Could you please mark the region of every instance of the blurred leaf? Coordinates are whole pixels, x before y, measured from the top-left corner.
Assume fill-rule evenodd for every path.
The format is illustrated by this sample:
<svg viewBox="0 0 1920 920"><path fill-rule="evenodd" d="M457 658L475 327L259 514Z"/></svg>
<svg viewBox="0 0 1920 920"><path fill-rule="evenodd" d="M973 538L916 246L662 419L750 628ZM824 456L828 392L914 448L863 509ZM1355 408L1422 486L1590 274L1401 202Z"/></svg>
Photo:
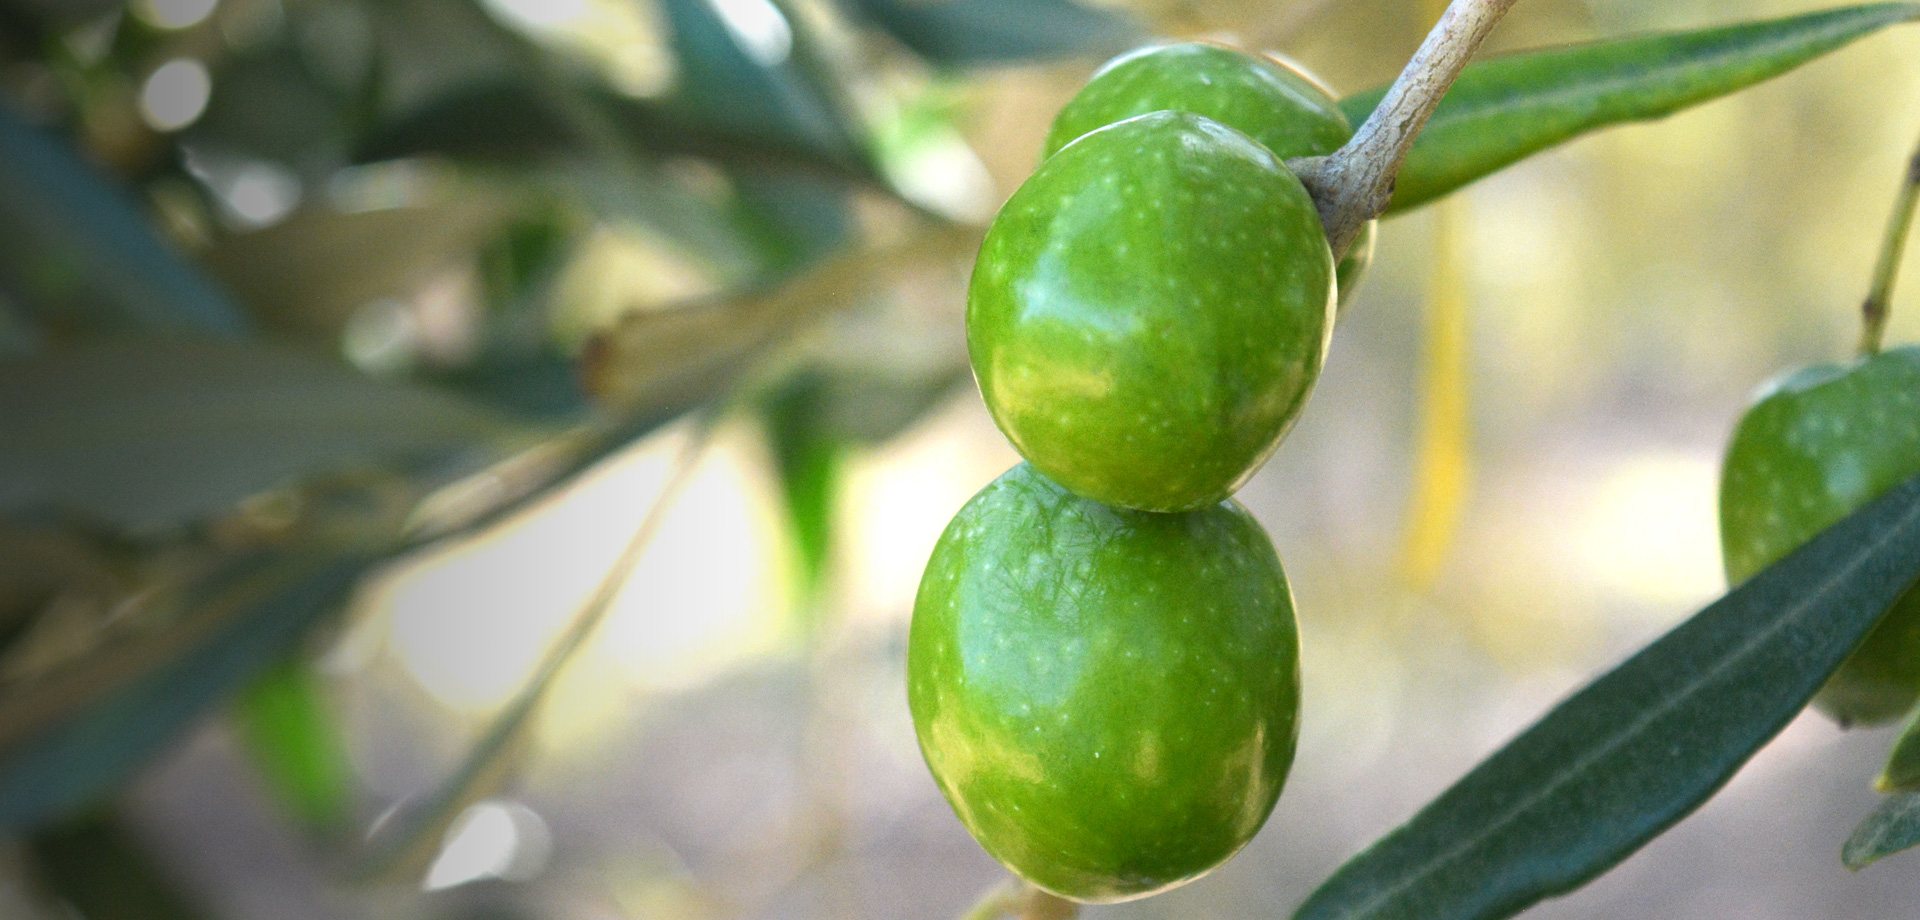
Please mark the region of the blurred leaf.
<svg viewBox="0 0 1920 920"><path fill-rule="evenodd" d="M1432 242L1435 252L1427 289L1419 398L1418 438L1406 530L1400 558L1400 570L1415 588L1426 591L1437 580L1457 530L1471 479L1472 456L1469 375L1469 322L1465 272L1462 263L1462 208L1443 204L1435 220Z"/></svg>
<svg viewBox="0 0 1920 920"><path fill-rule="evenodd" d="M845 445L821 424L826 382L818 371L799 373L769 395L761 410L775 469L780 481L798 562L798 594L805 608L818 599L825 583L834 543L834 525Z"/></svg>
<svg viewBox="0 0 1920 920"><path fill-rule="evenodd" d="M1916 707L1905 719L1881 774L1876 780L1875 787L1883 793L1920 791L1920 707Z"/></svg>
<svg viewBox="0 0 1920 920"><path fill-rule="evenodd" d="M1513 915L1544 898L1570 891L1608 869L1702 804L1753 754L1792 719L1920 572L1920 477L1914 477L1761 573L1566 700L1399 827L1344 865L1301 906L1295 920L1489 920Z"/></svg>
<svg viewBox="0 0 1920 920"><path fill-rule="evenodd" d="M858 229L847 189L810 176L773 174L737 169L732 175L737 199L736 222L756 247L762 277L788 276L853 243Z"/></svg>
<svg viewBox="0 0 1920 920"><path fill-rule="evenodd" d="M0 103L0 288L17 294L20 306L42 323L86 329L183 331L222 336L244 334L250 323L237 307L158 237L139 207L63 142L27 124L6 105Z"/></svg>
<svg viewBox="0 0 1920 920"><path fill-rule="evenodd" d="M672 33L671 45L678 67L669 107L679 116L723 136L749 139L781 149L803 150L861 175L875 175L862 126L857 123L852 105L821 55L805 23L777 0L724 4L706 0L659 0Z"/></svg>
<svg viewBox="0 0 1920 920"><path fill-rule="evenodd" d="M367 162L430 154L460 159L525 164L562 152L587 148L589 139L553 102L530 83L497 81L456 88L376 127L355 149L354 160Z"/></svg>
<svg viewBox="0 0 1920 920"><path fill-rule="evenodd" d="M39 877L51 894L72 907L81 920L199 920L210 915L183 892L164 867L155 862L147 845L131 834L116 814L108 812L84 816L68 823L46 828L34 834L28 843Z"/></svg>
<svg viewBox="0 0 1920 920"><path fill-rule="evenodd" d="M226 509L245 497L303 476L351 465L383 464L443 457L515 435L516 429L501 419L451 396L390 380L371 378L335 362L265 344L174 340L101 342L26 358L0 360L0 512L44 505L73 510L137 531L161 528Z"/></svg>
<svg viewBox="0 0 1920 920"><path fill-rule="evenodd" d="M292 165L333 164L345 154L343 143L347 116L335 99L312 77L291 44L278 44L239 56L225 58L211 78L213 90L204 111L187 132L189 146L211 146L230 155L244 154Z"/></svg>
<svg viewBox="0 0 1920 920"><path fill-rule="evenodd" d="M1906 792L1893 795L1883 800L1873 813L1857 827L1842 847L1842 861L1847 868L1857 871L1881 859L1920 844L1920 793Z"/></svg>
<svg viewBox="0 0 1920 920"><path fill-rule="evenodd" d="M159 633L91 656L80 664L29 685L12 689L0 701L0 829L20 830L91 805L120 785L200 716L288 650L318 620L339 608L371 559L309 554L292 556L262 555L245 561L204 589L201 601L187 605L188 614Z"/></svg>
<svg viewBox="0 0 1920 920"><path fill-rule="evenodd" d="M307 827L324 832L340 828L350 816L353 776L344 736L328 702L321 677L302 656L289 657L256 678L237 698L233 715L244 750L269 791L287 813Z"/></svg>
<svg viewBox="0 0 1920 920"><path fill-rule="evenodd" d="M1143 42L1147 36L1139 24L1110 9L1064 0L843 0L844 4L866 16L914 52L938 65L959 66L1053 59L1077 55L1108 56Z"/></svg>
<svg viewBox="0 0 1920 920"><path fill-rule="evenodd" d="M1604 126L1661 117L1764 81L1887 26L1920 18L1920 3L1869 4L1726 27L1616 39L1498 57L1469 65L1450 89L1415 144L1397 181L1390 212L1416 207L1544 149ZM1383 87L1342 100L1341 106L1356 126L1369 116L1386 91Z"/></svg>
<svg viewBox="0 0 1920 920"><path fill-rule="evenodd" d="M330 344L354 312L377 298L407 296L431 276L473 253L508 217L510 203L496 196L469 190L465 197L427 206L386 208L348 213L322 208L304 209L270 228L222 237L202 258L209 269L252 307L264 327L310 336Z"/></svg>

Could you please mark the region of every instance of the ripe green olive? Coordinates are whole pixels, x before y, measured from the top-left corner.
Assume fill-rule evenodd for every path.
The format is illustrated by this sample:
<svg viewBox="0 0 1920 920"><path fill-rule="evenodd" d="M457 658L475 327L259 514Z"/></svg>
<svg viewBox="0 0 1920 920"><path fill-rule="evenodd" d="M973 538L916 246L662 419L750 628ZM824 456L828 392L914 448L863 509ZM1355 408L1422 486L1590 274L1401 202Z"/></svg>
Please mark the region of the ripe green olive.
<svg viewBox="0 0 1920 920"><path fill-rule="evenodd" d="M1350 139L1354 129L1330 92L1316 78L1285 62L1216 45L1196 42L1149 46L1120 55L1102 66L1083 89L1057 114L1043 148L1046 157L1095 129L1146 113L1165 110L1186 111L1206 117L1246 134L1281 159L1329 154ZM1371 262L1374 222L1369 222L1338 265L1339 302L1344 307Z"/></svg>
<svg viewBox="0 0 1920 920"><path fill-rule="evenodd" d="M956 814L986 850L1021 877L1061 896L1087 902L1113 902L1145 896L1199 877L1237 852L1264 823L1280 792L1293 758L1299 702L1297 634L1290 592L1279 560L1262 527L1232 500L1178 515L1127 511L1079 498L1022 463L979 492L953 519L937 543L916 598L908 649L909 702L922 753Z"/></svg>
<svg viewBox="0 0 1920 920"><path fill-rule="evenodd" d="M1730 583L1741 582L1920 470L1920 348L1904 347L1842 365L1818 365L1789 373L1769 383L1738 424L1724 463L1720 491L1720 523L1725 567ZM1920 697L1920 591L1907 592L1815 697L1815 705L1844 725L1882 723L1902 716Z"/></svg>
<svg viewBox="0 0 1920 920"><path fill-rule="evenodd" d="M1329 154L1346 142L1354 130L1332 96L1312 78L1278 61L1207 43L1175 43L1135 49L1107 62L1056 116L1044 145L1048 157L1079 137L1104 126L1136 116L1164 110L1184 111L1205 116L1243 132L1282 159Z"/></svg>
<svg viewBox="0 0 1920 920"><path fill-rule="evenodd" d="M969 286L966 325L972 367L993 418L1023 456L1051 478L1082 496L1138 510L1177 511L1209 506L1232 493L1270 454L1298 413L1322 365L1331 329L1334 264L1313 202L1296 177L1266 148L1230 128L1192 113L1160 111L1096 130L1045 161L1003 207L986 234Z"/></svg>

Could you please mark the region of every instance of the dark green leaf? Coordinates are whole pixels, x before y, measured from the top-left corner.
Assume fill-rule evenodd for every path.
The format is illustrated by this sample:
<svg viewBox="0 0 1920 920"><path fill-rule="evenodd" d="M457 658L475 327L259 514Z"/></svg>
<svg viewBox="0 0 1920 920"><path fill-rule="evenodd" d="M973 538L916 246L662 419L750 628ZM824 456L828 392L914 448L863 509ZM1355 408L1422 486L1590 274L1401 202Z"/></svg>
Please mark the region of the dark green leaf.
<svg viewBox="0 0 1920 920"><path fill-rule="evenodd" d="M50 893L75 909L74 916L88 920L197 920L211 915L187 895L153 856L148 845L129 832L116 813L90 814L68 823L44 829L33 835L28 844L38 876Z"/></svg>
<svg viewBox="0 0 1920 920"><path fill-rule="evenodd" d="M103 674L70 675L65 684L9 694L0 711L0 828L17 831L89 805L121 784L207 710L283 654L319 619L338 608L370 562L367 558L262 557L239 566L213 586L185 620L153 644L175 654L132 654L120 662L94 661L92 666ZM50 705L47 700L67 700L78 694L82 706Z"/></svg>
<svg viewBox="0 0 1920 920"><path fill-rule="evenodd" d="M1916 707L1907 717L1889 754L1887 762L1875 786L1882 792L1909 791L1920 791L1920 707Z"/></svg>
<svg viewBox="0 0 1920 920"><path fill-rule="evenodd" d="M1859 825L1843 846L1842 861L1848 868L1856 871L1880 859L1920 844L1920 793L1907 792L1887 797L1874 812Z"/></svg>
<svg viewBox="0 0 1920 920"><path fill-rule="evenodd" d="M0 289L16 295L20 307L44 324L93 329L190 331L216 335L235 335L248 330L248 321L235 305L160 239L138 207L64 143L23 122L10 108L0 103Z"/></svg>
<svg viewBox="0 0 1920 920"><path fill-rule="evenodd" d="M804 22L775 0L757 4L729 4L726 8L764 14L736 21L722 15L721 5L702 0L662 0L679 69L669 107L680 117L722 135L810 153L854 171L872 175L870 157L844 91L817 52Z"/></svg>
<svg viewBox="0 0 1920 920"><path fill-rule="evenodd" d="M332 361L259 343L154 340L104 342L0 363L0 511L50 504L133 529L155 529L226 509L242 498L300 477L345 466L435 459L511 436L516 429L485 412L446 394L364 375Z"/></svg>
<svg viewBox="0 0 1920 920"><path fill-rule="evenodd" d="M1146 36L1138 24L1112 10L1064 0L843 0L915 52L937 64L958 66L1052 59L1078 55L1106 56L1140 43Z"/></svg>
<svg viewBox="0 0 1920 920"><path fill-rule="evenodd" d="M212 80L213 90L206 109L187 132L188 143L196 148L263 158L292 166L329 164L341 158L347 115L307 69L296 50L288 44L277 44L222 61Z"/></svg>
<svg viewBox="0 0 1920 920"><path fill-rule="evenodd" d="M1920 3L1869 4L1719 28L1618 39L1504 56L1470 65L1451 88L1415 144L1399 177L1389 212L1416 207L1537 152L1593 130L1618 123L1657 118L1764 81L1891 24L1920 19ZM1384 94L1384 87L1342 100L1341 106L1356 126L1370 114Z"/></svg>
<svg viewBox="0 0 1920 920"><path fill-rule="evenodd" d="M333 715L320 676L308 662L296 656L281 662L253 680L236 701L234 718L241 742L262 781L287 813L308 827L325 831L339 828L350 816L353 779L343 732Z"/></svg>
<svg viewBox="0 0 1920 920"><path fill-rule="evenodd" d="M1770 567L1565 701L1399 827L1342 867L1300 908L1295 920L1489 920L1511 916L1542 899L1571 890L1611 867L1704 802L1757 750L1789 722L1920 572L1920 477L1915 477Z"/></svg>
<svg viewBox="0 0 1920 920"><path fill-rule="evenodd" d="M587 148L587 138L551 100L529 83L497 81L455 88L375 127L358 145L353 158L365 162L428 154L471 160L523 164L561 152Z"/></svg>

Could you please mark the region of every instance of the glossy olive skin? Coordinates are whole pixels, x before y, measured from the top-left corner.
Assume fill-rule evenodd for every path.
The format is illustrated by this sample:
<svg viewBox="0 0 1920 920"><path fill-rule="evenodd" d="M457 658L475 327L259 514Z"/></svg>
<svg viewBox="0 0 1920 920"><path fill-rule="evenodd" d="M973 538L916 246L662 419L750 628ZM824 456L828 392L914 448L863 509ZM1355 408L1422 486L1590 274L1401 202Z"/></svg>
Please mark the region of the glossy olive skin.
<svg viewBox="0 0 1920 920"><path fill-rule="evenodd" d="M1741 582L1920 470L1920 348L1904 347L1844 365L1821 365L1801 369L1771 381L1738 424L1723 467L1720 494L1720 526L1726 572L1731 583ZM1821 690L1814 704L1843 725L1886 723L1906 713L1920 696L1920 591L1908 591Z"/></svg>
<svg viewBox="0 0 1920 920"><path fill-rule="evenodd" d="M1055 118L1042 153L1048 157L1079 137L1106 125L1155 111L1176 110L1202 115L1250 136L1281 159L1329 154L1350 139L1354 129L1330 92L1313 77L1281 61L1212 44L1195 42L1149 46L1127 52L1104 64ZM1338 265L1339 302L1344 307L1371 262L1374 224L1370 221Z"/></svg>
<svg viewBox="0 0 1920 920"><path fill-rule="evenodd" d="M1331 330L1334 267L1314 205L1299 181L1267 149L1230 128L1191 113L1160 111L1089 133L1044 162L1003 207L986 234L970 283L966 322L971 364L990 413L1023 456L1051 478L1084 497L1138 510L1173 511L1207 507L1232 493L1270 454L1297 414L1320 370Z"/></svg>
<svg viewBox="0 0 1920 920"><path fill-rule="evenodd" d="M937 544L915 601L908 653L909 702L923 755L955 812L985 849L1020 876L1061 896L1091 903L1140 898L1196 878L1235 854L1264 823L1280 792L1294 755L1299 699L1297 635L1290 591L1264 529L1233 501L1178 515L1120 510L1077 497L1022 463L982 490L955 517Z"/></svg>
<svg viewBox="0 0 1920 920"><path fill-rule="evenodd" d="M1271 59L1205 43L1178 43L1139 48L1108 61L1055 117L1044 146L1046 157L1091 131L1135 116L1163 110L1177 110L1202 115L1247 134L1282 159L1328 154L1346 142L1354 130L1332 96L1310 77Z"/></svg>

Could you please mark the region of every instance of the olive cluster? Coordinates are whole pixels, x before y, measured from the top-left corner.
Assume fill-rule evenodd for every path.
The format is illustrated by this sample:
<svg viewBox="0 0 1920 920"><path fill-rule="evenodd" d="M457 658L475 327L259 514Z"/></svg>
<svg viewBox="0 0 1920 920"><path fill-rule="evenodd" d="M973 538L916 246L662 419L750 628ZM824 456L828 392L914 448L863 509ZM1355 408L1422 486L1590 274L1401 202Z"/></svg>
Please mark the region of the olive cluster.
<svg viewBox="0 0 1920 920"><path fill-rule="evenodd" d="M953 809L985 849L1022 877L1065 898L1101 903L1145 896L1195 878L1223 862L1255 835L1274 806L1293 759L1299 707L1297 628L1285 573L1266 533L1231 496L1271 454L1297 416L1321 369L1341 294L1357 282L1371 251L1371 228L1337 267L1311 197L1284 161L1335 151L1354 131L1328 91L1289 65L1212 44L1173 44L1142 49L1107 63L1055 119L1041 165L1004 206L988 230L969 286L966 335L974 373L993 419L1025 459L963 506L939 540L916 597L908 657L910 704L923 754Z"/></svg>

